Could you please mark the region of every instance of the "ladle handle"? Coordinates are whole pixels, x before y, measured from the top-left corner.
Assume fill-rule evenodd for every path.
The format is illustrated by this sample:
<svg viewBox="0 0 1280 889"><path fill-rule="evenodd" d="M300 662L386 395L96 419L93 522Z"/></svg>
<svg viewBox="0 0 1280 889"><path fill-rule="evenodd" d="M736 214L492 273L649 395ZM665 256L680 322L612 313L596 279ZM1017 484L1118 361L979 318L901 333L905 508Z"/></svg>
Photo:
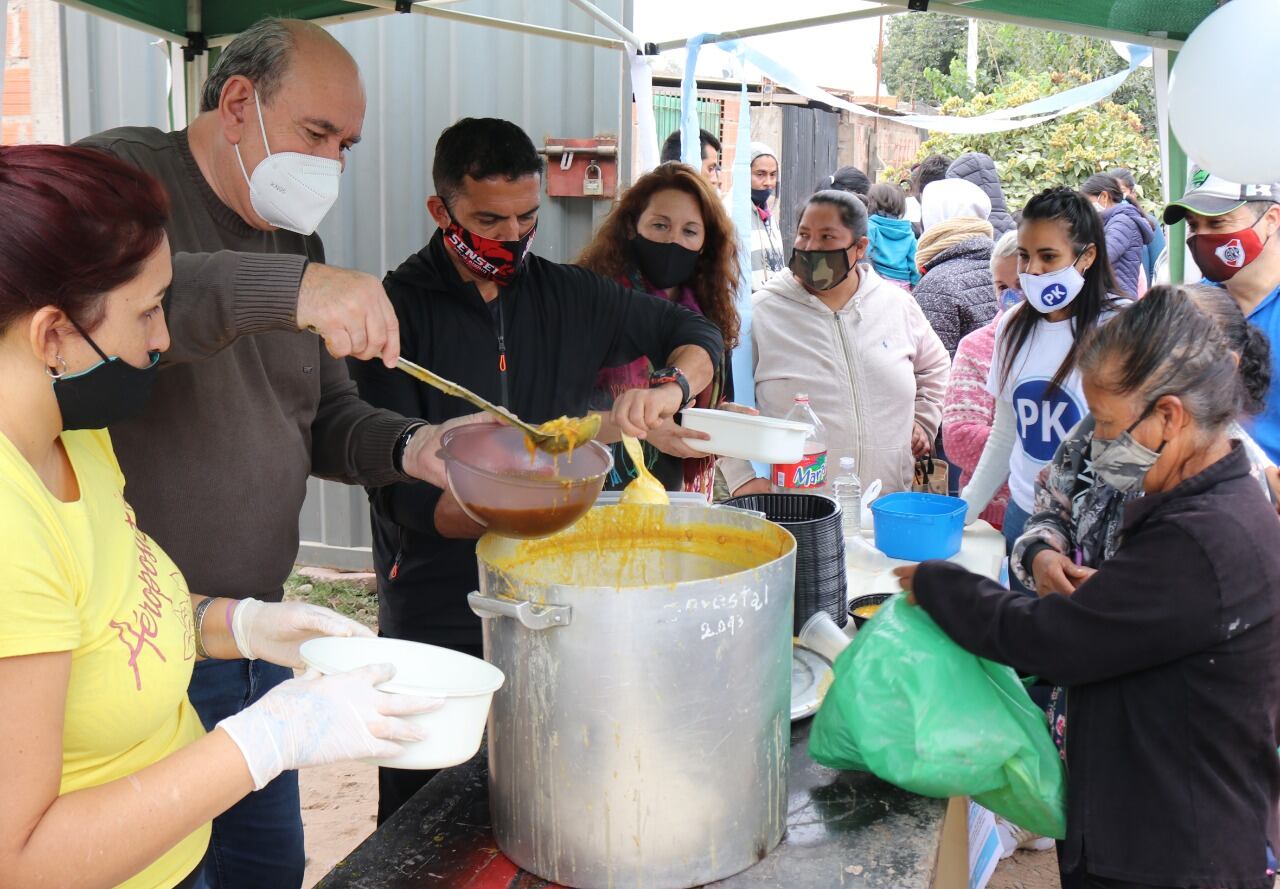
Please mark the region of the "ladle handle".
<svg viewBox="0 0 1280 889"><path fill-rule="evenodd" d="M510 600L487 596L477 591L468 594L468 602L473 612L483 619L504 617L516 620L525 627L532 630L542 630L570 625L572 613L572 606L539 606L527 601Z"/></svg>
<svg viewBox="0 0 1280 889"><path fill-rule="evenodd" d="M397 362L398 369L448 395L461 398L484 411L492 413L527 432L531 431L531 427L508 410L492 403L468 389L442 377L415 363L401 357Z"/></svg>

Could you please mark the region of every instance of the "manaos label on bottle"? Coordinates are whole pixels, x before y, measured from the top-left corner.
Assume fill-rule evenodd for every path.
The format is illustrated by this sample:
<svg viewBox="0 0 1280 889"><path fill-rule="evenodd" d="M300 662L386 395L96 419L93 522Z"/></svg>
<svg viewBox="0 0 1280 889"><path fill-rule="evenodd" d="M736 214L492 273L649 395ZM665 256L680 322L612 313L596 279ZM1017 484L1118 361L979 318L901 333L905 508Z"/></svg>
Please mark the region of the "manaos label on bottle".
<svg viewBox="0 0 1280 889"><path fill-rule="evenodd" d="M807 454L797 463L772 465L772 482L778 488L801 491L822 487L826 481L827 451Z"/></svg>

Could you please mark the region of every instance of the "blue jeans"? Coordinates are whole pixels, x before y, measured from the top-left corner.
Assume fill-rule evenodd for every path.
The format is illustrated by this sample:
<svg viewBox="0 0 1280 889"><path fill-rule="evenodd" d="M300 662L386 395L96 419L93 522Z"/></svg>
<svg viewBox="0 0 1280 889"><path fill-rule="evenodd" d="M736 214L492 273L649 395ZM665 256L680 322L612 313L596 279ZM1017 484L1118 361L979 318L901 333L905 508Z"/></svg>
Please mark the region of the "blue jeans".
<svg viewBox="0 0 1280 889"><path fill-rule="evenodd" d="M198 889L299 889L306 869L297 772L288 770L261 790L252 793L213 820L211 841ZM189 697L208 732L216 723L259 700L265 693L293 676L292 670L262 661L234 660L208 660L197 662L189 689Z"/></svg>
<svg viewBox="0 0 1280 889"><path fill-rule="evenodd" d="M1006 555L1011 556L1014 544L1023 532L1030 515L1010 499L1006 510L1003 531L1006 542ZM1009 586L1011 590L1034 596L1035 592L1024 586L1018 579L1011 564L1009 571Z"/></svg>

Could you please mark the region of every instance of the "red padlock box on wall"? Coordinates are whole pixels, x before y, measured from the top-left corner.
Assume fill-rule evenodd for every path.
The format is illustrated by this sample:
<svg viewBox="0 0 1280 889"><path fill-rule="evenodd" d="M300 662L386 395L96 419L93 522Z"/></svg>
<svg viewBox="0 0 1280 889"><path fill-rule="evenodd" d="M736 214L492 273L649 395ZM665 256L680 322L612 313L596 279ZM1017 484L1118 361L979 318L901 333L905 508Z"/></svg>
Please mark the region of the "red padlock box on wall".
<svg viewBox="0 0 1280 889"><path fill-rule="evenodd" d="M618 146L616 137L593 137L589 138L548 138L540 153L547 157L547 194L551 197L613 198L616 194L618 177L617 167Z"/></svg>

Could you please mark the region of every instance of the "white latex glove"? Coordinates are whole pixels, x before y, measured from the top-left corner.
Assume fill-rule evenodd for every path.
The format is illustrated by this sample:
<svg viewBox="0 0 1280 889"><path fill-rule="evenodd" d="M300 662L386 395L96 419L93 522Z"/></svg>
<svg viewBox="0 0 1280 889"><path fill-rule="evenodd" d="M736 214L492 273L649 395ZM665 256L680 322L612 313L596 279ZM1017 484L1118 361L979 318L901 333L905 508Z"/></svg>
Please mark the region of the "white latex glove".
<svg viewBox="0 0 1280 889"><path fill-rule="evenodd" d="M299 654L300 644L313 638L329 636L349 637L356 636L371 637L375 635L370 629L325 607L300 602L266 603L251 598L243 600L236 606L232 622L232 635L240 654L247 659L261 659L283 666L300 669L306 667Z"/></svg>
<svg viewBox="0 0 1280 889"><path fill-rule="evenodd" d="M369 666L350 672L320 677L314 673L280 684L252 706L217 723L240 748L258 791L285 770L365 758L383 758L397 755L404 749L396 741L415 741L423 738L411 723L400 718L434 710L443 703L438 699L376 691L374 686L389 681L396 672L391 664Z"/></svg>

